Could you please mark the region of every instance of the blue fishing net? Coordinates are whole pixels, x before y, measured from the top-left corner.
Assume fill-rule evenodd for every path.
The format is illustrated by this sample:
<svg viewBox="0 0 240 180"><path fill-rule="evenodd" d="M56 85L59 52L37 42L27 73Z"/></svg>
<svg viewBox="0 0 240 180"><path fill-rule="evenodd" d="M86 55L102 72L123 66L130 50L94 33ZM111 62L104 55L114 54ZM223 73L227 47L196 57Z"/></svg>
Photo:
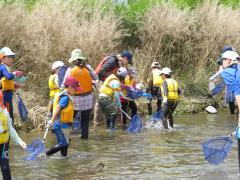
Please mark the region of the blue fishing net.
<svg viewBox="0 0 240 180"><path fill-rule="evenodd" d="M142 123L143 125L142 120L140 116L136 114L137 115L134 115L131 119L130 126L129 124L128 132L132 133L136 133L140 132L142 128Z"/></svg>
<svg viewBox="0 0 240 180"><path fill-rule="evenodd" d="M217 165L221 163L225 160L231 149L231 148L233 141L228 137L218 137L208 140L202 144L203 152L206 160L211 164Z"/></svg>
<svg viewBox="0 0 240 180"><path fill-rule="evenodd" d="M139 89L129 88L131 87L125 87L127 92L127 96L132 99L137 99L141 97L151 98L152 97L151 94L145 92Z"/></svg>
<svg viewBox="0 0 240 180"><path fill-rule="evenodd" d="M151 115L149 118L150 121L159 121L163 119L164 117L163 118L163 113L161 110Z"/></svg>
<svg viewBox="0 0 240 180"><path fill-rule="evenodd" d="M20 96L18 94L18 108L20 117L22 121L26 121L28 118L28 111Z"/></svg>
<svg viewBox="0 0 240 180"><path fill-rule="evenodd" d="M41 153L45 153L45 151L46 149L44 144L41 139L35 139L31 144L27 145L26 151L30 153L25 159L26 160L30 161L36 159Z"/></svg>

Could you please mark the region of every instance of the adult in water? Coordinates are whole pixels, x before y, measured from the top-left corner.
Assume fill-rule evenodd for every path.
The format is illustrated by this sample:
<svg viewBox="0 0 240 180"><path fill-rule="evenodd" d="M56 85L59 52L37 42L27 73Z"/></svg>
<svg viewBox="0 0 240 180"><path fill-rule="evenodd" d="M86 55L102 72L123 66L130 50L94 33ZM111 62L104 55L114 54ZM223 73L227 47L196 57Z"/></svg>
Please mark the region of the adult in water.
<svg viewBox="0 0 240 180"><path fill-rule="evenodd" d="M217 60L217 63L222 66L223 70L221 73L221 77L222 77L226 85L231 92L233 92L238 108L239 111L240 109L240 65L238 64L239 56L236 52L232 51L227 51L223 53L221 58ZM240 118L238 115L238 126L240 123Z"/></svg>

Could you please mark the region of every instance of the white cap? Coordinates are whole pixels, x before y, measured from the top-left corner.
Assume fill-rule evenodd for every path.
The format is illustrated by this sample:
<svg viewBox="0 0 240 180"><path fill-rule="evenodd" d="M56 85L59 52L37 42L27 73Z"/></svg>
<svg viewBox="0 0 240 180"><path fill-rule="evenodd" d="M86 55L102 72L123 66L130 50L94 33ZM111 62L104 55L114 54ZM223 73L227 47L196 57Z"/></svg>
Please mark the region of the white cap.
<svg viewBox="0 0 240 180"><path fill-rule="evenodd" d="M2 54L5 56L15 56L16 54L17 53L13 53L9 47L5 47L1 49Z"/></svg>
<svg viewBox="0 0 240 180"><path fill-rule="evenodd" d="M160 68L160 66L158 62L154 62L151 64L151 68Z"/></svg>
<svg viewBox="0 0 240 180"><path fill-rule="evenodd" d="M55 61L52 65L52 70L54 70L64 65L65 64L61 61Z"/></svg>
<svg viewBox="0 0 240 180"><path fill-rule="evenodd" d="M136 77L137 73L137 69L135 67L131 67L129 68L129 72L131 75L135 75Z"/></svg>
<svg viewBox="0 0 240 180"><path fill-rule="evenodd" d="M123 77L126 77L128 74L128 70L127 72L126 68L122 67L120 67L117 72L117 74Z"/></svg>
<svg viewBox="0 0 240 180"><path fill-rule="evenodd" d="M232 51L227 51L225 52L224 52L221 58L222 59L230 59L234 61L236 61L239 57L239 56L236 52Z"/></svg>
<svg viewBox="0 0 240 180"><path fill-rule="evenodd" d="M164 67L166 68L162 68L161 72L162 74L171 75L172 72L170 68Z"/></svg>

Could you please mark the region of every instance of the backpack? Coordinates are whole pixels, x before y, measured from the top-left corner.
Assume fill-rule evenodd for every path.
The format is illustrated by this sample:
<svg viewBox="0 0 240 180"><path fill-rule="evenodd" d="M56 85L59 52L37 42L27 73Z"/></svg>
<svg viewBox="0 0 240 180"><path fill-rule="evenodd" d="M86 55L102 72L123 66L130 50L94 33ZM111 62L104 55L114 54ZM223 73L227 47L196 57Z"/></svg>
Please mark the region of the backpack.
<svg viewBox="0 0 240 180"><path fill-rule="evenodd" d="M108 56L104 58L98 65L95 70L95 72L98 76L101 81L104 81L108 76L112 74L116 74L119 67L120 66L115 66L110 68L106 71L104 75L98 73L102 72L101 71L103 66L110 58L114 58L116 61L117 57L115 56Z"/></svg>
<svg viewBox="0 0 240 180"><path fill-rule="evenodd" d="M61 87L64 80L65 75L68 68L66 65L64 65L60 67L58 71L58 87Z"/></svg>
<svg viewBox="0 0 240 180"><path fill-rule="evenodd" d="M97 66L95 70L95 72L98 76L99 75L99 71L100 71L103 65L110 56L106 56L108 57L104 57L101 61Z"/></svg>

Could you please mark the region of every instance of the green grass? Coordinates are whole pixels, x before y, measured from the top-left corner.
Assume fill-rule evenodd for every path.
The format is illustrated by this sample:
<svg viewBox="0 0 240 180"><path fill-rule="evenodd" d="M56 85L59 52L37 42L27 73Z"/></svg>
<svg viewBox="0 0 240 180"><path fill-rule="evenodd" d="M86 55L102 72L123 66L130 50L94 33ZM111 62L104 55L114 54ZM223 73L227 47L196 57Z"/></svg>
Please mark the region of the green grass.
<svg viewBox="0 0 240 180"><path fill-rule="evenodd" d="M141 15L151 6L164 1L164 0L132 0L128 0L128 7L123 6L119 5L120 6L114 6L112 2L112 0L67 0L70 2L74 4L76 4L80 3L90 7L92 7L97 4L101 4L103 10L105 10L114 9L117 15L126 15L130 17L128 18L133 18L137 15ZM183 8L193 8L207 0L165 0L165 1L165 2L169 2L174 4L178 7ZM6 4L19 3L23 3L27 9L31 9L34 8L34 5L39 2L43 1L45 0L3 0L0 2ZM231 6L235 8L240 6L240 1L238 0L216 0L221 4L222 4L226 6Z"/></svg>
<svg viewBox="0 0 240 180"><path fill-rule="evenodd" d="M185 9L183 8L190 8L192 9L204 2L204 0L173 0L173 4L176 4L177 7Z"/></svg>
<svg viewBox="0 0 240 180"><path fill-rule="evenodd" d="M219 0L219 3L224 5L227 6L232 6L234 8L239 8L240 6L240 1L238 0Z"/></svg>

